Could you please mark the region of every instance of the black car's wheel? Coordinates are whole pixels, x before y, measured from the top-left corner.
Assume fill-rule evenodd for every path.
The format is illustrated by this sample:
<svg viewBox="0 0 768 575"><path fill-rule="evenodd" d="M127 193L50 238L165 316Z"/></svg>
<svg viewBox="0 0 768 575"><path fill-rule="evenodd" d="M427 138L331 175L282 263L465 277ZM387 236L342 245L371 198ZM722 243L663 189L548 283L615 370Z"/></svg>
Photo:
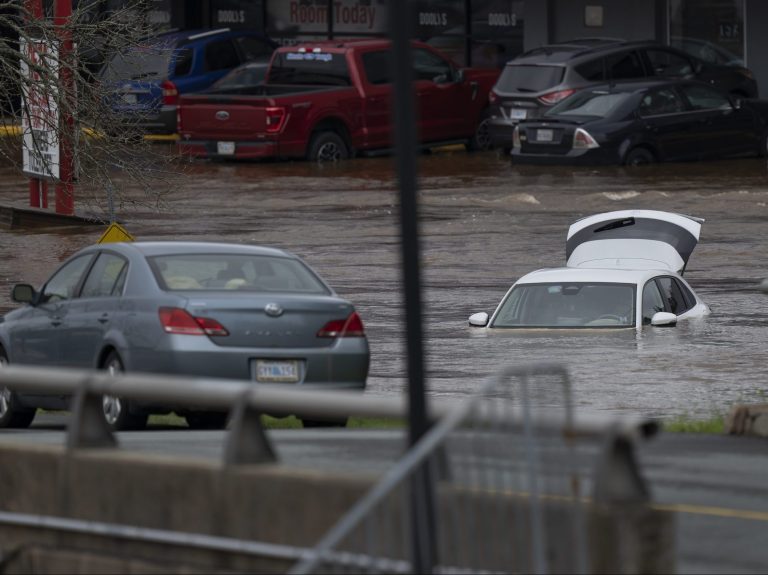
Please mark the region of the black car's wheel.
<svg viewBox="0 0 768 575"><path fill-rule="evenodd" d="M225 412L191 412L184 415L184 416L189 427L193 429L207 429L211 430L216 429L224 429L227 424L228 414Z"/></svg>
<svg viewBox="0 0 768 575"><path fill-rule="evenodd" d="M656 159L652 152L646 148L638 147L629 151L625 157L624 164L627 166L640 166L655 163Z"/></svg>
<svg viewBox="0 0 768 575"><path fill-rule="evenodd" d="M137 414L131 413L131 408L128 400L119 396L104 395L102 399L102 405L104 418L110 428L116 431L143 429L147 424L148 414ZM122 361L117 353L111 352L107 357L102 367L112 375L125 372Z"/></svg>
<svg viewBox="0 0 768 575"><path fill-rule="evenodd" d="M348 421L347 417L342 420L322 420L302 419L303 427L308 428L338 427L346 427Z"/></svg>
<svg viewBox="0 0 768 575"><path fill-rule="evenodd" d="M491 141L488 126L490 117L490 113L487 109L481 115L473 136L466 145L467 151L488 151L491 147Z"/></svg>
<svg viewBox="0 0 768 575"><path fill-rule="evenodd" d="M26 428L31 424L36 414L36 410L19 408L15 393L6 387L0 387L0 428ZM4 349L0 348L0 370L4 366L8 364L8 358Z"/></svg>
<svg viewBox="0 0 768 575"><path fill-rule="evenodd" d="M758 157L768 157L768 129L766 129L761 136L758 151Z"/></svg>
<svg viewBox="0 0 768 575"><path fill-rule="evenodd" d="M349 158L349 149L343 138L338 133L331 131L323 131L316 133L312 138L308 150L307 156L310 161L314 161L320 163L335 162Z"/></svg>

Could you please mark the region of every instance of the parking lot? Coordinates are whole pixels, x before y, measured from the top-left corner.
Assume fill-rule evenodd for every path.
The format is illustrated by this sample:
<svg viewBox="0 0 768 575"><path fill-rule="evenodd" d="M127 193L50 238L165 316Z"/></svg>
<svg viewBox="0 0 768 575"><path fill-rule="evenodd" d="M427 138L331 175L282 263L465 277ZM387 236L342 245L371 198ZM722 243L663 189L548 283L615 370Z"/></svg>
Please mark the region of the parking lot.
<svg viewBox="0 0 768 575"><path fill-rule="evenodd" d="M639 169L516 166L494 152L474 154L448 150L420 157L423 273L428 386L433 395L462 395L503 365L550 361L565 362L573 375L577 405L599 409L639 411L651 415L704 417L727 410L736 401L763 401L767 296L756 288L768 272L765 260L768 189L766 160L658 165ZM161 209L122 206L117 213L126 229L138 239L203 239L275 246L292 251L307 260L343 296L355 302L367 329L371 350L370 393L398 394L405 383L404 344L396 188L391 157L320 166L309 163L192 163L182 181L169 192ZM491 311L515 278L534 269L563 264L567 226L580 217L604 211L634 208L657 209L693 215L707 219L685 276L713 311L707 319L668 329L554 335L545 332L489 337L468 327L467 317L477 311ZM11 309L10 286L18 281L42 282L58 262L100 237L103 227L84 226L32 231L21 229L1 230L0 308ZM26 180L2 167L0 204L27 206ZM75 202L78 212L95 209ZM540 401L547 402L547 390L540 390Z"/></svg>

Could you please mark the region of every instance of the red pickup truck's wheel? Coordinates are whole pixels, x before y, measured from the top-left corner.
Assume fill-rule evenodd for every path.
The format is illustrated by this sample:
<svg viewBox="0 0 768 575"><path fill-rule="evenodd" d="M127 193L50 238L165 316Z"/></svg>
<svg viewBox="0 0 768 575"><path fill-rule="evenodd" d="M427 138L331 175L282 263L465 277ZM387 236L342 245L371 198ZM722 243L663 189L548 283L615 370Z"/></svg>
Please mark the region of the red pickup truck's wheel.
<svg viewBox="0 0 768 575"><path fill-rule="evenodd" d="M307 156L310 161L317 161L318 163L333 162L349 158L349 150L343 138L335 132L331 131L317 132L312 138L308 150Z"/></svg>

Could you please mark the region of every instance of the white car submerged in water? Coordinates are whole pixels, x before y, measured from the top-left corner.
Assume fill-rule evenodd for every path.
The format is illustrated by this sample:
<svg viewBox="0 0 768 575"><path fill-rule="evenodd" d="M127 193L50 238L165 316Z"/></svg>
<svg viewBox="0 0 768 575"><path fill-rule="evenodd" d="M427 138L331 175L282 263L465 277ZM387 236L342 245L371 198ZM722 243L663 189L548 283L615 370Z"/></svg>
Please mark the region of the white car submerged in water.
<svg viewBox="0 0 768 575"><path fill-rule="evenodd" d="M709 310L682 276L690 256L698 241L703 219L655 210L621 210L594 215L579 220L569 227L566 245L566 267L537 270L522 277L510 288L491 316L484 312L473 314L469 319L470 326L494 329L546 328L565 329L609 329L634 328L640 330L644 325L673 326L677 321L707 315Z"/></svg>

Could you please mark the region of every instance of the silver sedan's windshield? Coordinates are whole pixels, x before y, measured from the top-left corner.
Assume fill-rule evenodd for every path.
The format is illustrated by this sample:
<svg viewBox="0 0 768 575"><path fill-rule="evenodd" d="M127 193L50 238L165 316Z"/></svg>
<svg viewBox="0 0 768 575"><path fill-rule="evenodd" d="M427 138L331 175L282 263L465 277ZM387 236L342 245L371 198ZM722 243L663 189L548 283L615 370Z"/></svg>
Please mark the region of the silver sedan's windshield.
<svg viewBox="0 0 768 575"><path fill-rule="evenodd" d="M516 286L504 301L490 327L503 328L615 328L635 327L635 286L631 284L621 284L574 282L570 283L525 284Z"/></svg>

